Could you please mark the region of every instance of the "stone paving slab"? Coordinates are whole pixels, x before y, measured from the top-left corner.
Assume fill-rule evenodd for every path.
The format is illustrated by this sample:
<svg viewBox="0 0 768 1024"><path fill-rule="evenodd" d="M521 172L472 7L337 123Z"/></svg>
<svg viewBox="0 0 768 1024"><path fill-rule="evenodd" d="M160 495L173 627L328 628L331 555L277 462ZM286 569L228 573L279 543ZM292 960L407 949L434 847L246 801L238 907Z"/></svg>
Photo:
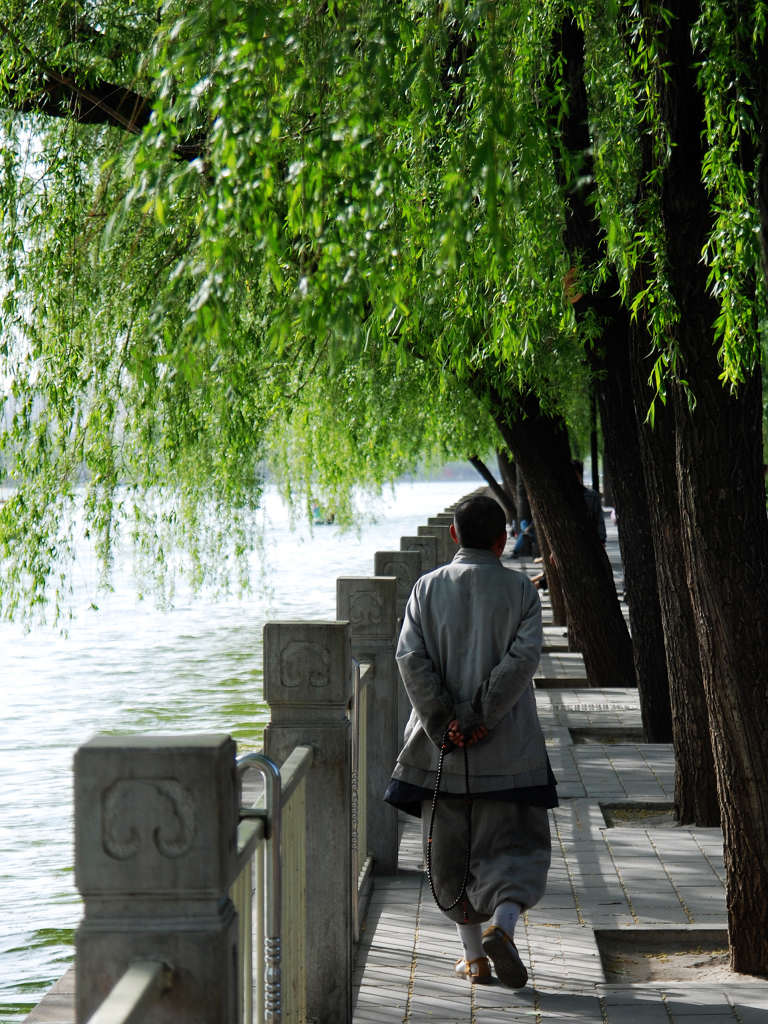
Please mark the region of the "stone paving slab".
<svg viewBox="0 0 768 1024"><path fill-rule="evenodd" d="M577 728L581 727L608 728L616 726L632 728L639 722L640 708L636 690L623 687L599 688L562 686L536 690L537 709L544 728L551 722Z"/></svg>
<svg viewBox="0 0 768 1024"><path fill-rule="evenodd" d="M682 935L723 936L726 926L722 833L717 829L634 824L609 827L604 807L662 811L671 805L674 791L674 761L671 746L636 743L574 743L571 730L583 727L606 731L636 726L640 719L635 690L541 689L536 695L562 804L550 813L553 853L547 891L541 902L522 917L515 937L530 974L528 986L517 992L497 984L473 987L453 977L453 965L460 952L454 928L435 908L423 874L419 821L403 816L399 875L378 882L355 974L356 994L355 1023L399 1021L404 1024L438 1021L448 1024L675 1024L755 1024L768 1022L768 982L735 975L719 984L686 984L682 982L608 983L598 944L617 934L664 944Z"/></svg>
<svg viewBox="0 0 768 1024"><path fill-rule="evenodd" d="M44 999L25 1019L25 1024L73 1024L74 1020L75 982L75 968L68 969L59 981L49 990Z"/></svg>
<svg viewBox="0 0 768 1024"><path fill-rule="evenodd" d="M568 651L568 638L567 631L562 626L546 625L543 628L543 651L551 653Z"/></svg>
<svg viewBox="0 0 768 1024"><path fill-rule="evenodd" d="M567 685L586 687L587 679L583 656L576 652L555 652L543 651L534 678L535 685L539 687L548 685L560 687Z"/></svg>

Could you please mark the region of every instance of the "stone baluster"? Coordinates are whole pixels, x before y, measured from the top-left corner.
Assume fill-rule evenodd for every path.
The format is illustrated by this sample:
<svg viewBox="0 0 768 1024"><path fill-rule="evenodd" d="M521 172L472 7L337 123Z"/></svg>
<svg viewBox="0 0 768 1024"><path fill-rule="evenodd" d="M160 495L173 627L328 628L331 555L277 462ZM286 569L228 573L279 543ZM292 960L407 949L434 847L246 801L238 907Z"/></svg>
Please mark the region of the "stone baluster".
<svg viewBox="0 0 768 1024"><path fill-rule="evenodd" d="M396 613L398 620L402 619L408 599L414 584L421 574L421 553L414 550L399 551L379 551L374 554L374 572L376 576L391 576L396 578Z"/></svg>
<svg viewBox="0 0 768 1024"><path fill-rule="evenodd" d="M433 535L427 535L423 536L403 536L400 540L400 547L401 551L407 551L416 550L420 552L421 556L421 573L422 575L433 570L438 565L437 550L437 538Z"/></svg>
<svg viewBox="0 0 768 1024"><path fill-rule="evenodd" d="M264 733L265 754L281 765L297 745L310 745L315 753L306 784L307 828L306 846L307 934L307 1006L309 1018L342 1024L351 1022L352 895L351 872L351 759L350 726L347 711L352 691L350 632L348 622L271 622L264 626L264 694L271 711L271 721Z"/></svg>
<svg viewBox="0 0 768 1024"><path fill-rule="evenodd" d="M456 545L450 535L449 524L446 525L436 524L424 526L418 526L417 533L420 536L427 536L431 535L437 537L437 547L438 565L446 564L450 562L457 550Z"/></svg>
<svg viewBox="0 0 768 1024"><path fill-rule="evenodd" d="M453 523L454 519L453 513L448 512L444 512L432 517L428 517L427 525L440 525L449 526Z"/></svg>
<svg viewBox="0 0 768 1024"><path fill-rule="evenodd" d="M382 800L400 745L397 712L399 681L395 663L397 581L394 576L378 576L371 577L341 577L337 579L337 616L350 622L352 657L372 665L373 679L368 685L367 706L367 805L368 811L367 832L369 852L374 856L376 872L393 875L397 868L398 838L397 815L394 809Z"/></svg>
<svg viewBox="0 0 768 1024"><path fill-rule="evenodd" d="M399 631L406 604L414 584L421 574L421 552L414 551L396 551L376 552L374 556L374 566L376 575L393 575L397 581L397 633ZM410 703L403 687L398 682L397 693L397 715L396 719L397 735L401 740L411 709Z"/></svg>
<svg viewBox="0 0 768 1024"><path fill-rule="evenodd" d="M144 1024L170 1024L184 1019L236 1024L238 1006L236 913L228 895L235 868L239 791L235 768L235 745L230 737L218 734L189 736L96 736L77 750L74 761L76 882L84 901L84 915L76 935L76 1021L88 1020L133 961L164 961L172 970L172 988L143 1014Z"/></svg>

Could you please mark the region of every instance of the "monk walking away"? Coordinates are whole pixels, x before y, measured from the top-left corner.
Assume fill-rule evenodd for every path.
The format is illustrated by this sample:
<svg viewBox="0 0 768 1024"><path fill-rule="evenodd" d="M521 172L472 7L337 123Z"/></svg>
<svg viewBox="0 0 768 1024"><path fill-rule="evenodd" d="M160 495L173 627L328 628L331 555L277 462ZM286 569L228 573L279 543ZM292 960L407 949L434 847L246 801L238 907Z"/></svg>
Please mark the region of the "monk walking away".
<svg viewBox="0 0 768 1024"><path fill-rule="evenodd" d="M456 964L455 973L475 984L491 981L490 960L501 983L517 989L525 985L528 975L515 944L515 928L521 912L535 905L543 895L551 857L548 808L558 806L555 785L537 713L532 678L539 661L542 638L539 592L524 574L505 567L499 560L506 542L505 514L497 502L485 496L471 496L456 507L451 533L459 548L452 562L418 579L409 598L397 650L397 663L413 709L385 800L420 817L430 880L439 907L457 926L463 954Z"/></svg>

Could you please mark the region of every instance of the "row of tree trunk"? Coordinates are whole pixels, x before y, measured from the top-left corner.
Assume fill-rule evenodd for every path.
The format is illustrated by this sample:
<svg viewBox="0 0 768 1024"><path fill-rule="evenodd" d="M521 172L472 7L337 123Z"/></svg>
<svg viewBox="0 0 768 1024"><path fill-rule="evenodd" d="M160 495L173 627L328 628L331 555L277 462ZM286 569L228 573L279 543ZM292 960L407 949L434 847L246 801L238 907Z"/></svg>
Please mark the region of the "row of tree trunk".
<svg viewBox="0 0 768 1024"><path fill-rule="evenodd" d="M768 526L762 465L762 392L759 366L735 390L723 385L713 325L718 312L700 255L711 230L710 205L702 180L704 110L696 75L691 30L700 5L678 0L661 44L666 47L665 73L659 88L673 156L662 170L662 211L669 244L669 278L680 316L676 339L686 383L670 380L664 405L657 401L653 426L646 416L654 396L649 385L653 346L642 315L632 322L616 296L615 282L580 301L603 325L602 335L588 355L593 368L618 521L633 644L629 640L607 559L588 518L571 466L567 434L562 420L543 414L534 395L503 395L486 383L501 434L525 480L537 529L552 557L547 569L551 589L560 580L570 628L576 631L591 685L638 685L647 740L674 743L676 762L676 809L681 824L722 825L725 842L731 964L736 971L768 975ZM583 77L583 38L570 22L557 42L566 63L571 93L564 143L588 155L590 147ZM600 243L588 194L572 193L565 242L581 258L593 259ZM655 170L650 146L643 154L647 173ZM640 265L634 284L638 291L646 285Z"/></svg>

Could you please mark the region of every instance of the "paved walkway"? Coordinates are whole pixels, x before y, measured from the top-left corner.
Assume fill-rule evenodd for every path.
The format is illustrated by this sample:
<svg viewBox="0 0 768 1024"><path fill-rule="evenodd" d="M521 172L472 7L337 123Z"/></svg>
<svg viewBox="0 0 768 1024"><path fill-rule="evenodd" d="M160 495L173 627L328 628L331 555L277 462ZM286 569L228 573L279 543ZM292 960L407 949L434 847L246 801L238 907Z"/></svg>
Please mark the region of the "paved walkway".
<svg viewBox="0 0 768 1024"><path fill-rule="evenodd" d="M733 974L728 970L722 839L720 830L675 826L670 812L675 783L672 746L642 744L637 691L621 689L585 689L580 656L563 653L562 630L550 626L545 629L547 650L538 673L537 701L562 805L550 813L553 853L547 891L542 902L522 917L515 937L531 978L525 989L514 991L497 984L474 987L452 975L459 952L455 929L435 907L423 871L419 822L403 815L398 875L377 879L358 952L355 974L355 1024L418 1024L429 1021L445 1024L657 1024L768 1023L768 982ZM615 543L615 530L609 529L609 554Z"/></svg>
<svg viewBox="0 0 768 1024"><path fill-rule="evenodd" d="M515 936L531 977L525 989L514 992L497 984L474 987L452 975L458 951L455 929L435 907L423 874L419 823L403 816L398 875L377 878L364 926L355 969L355 1024L604 1024L768 1024L768 983L731 974L724 963L703 979L701 963L726 946L722 838L719 829L675 828L670 813L674 784L674 763L671 746L642 744L637 691L586 689L581 657L568 653L562 628L545 625L545 652L537 677L537 701L562 805L551 812L552 864L545 899L522 918ZM72 1022L74 979L71 970L28 1020ZM619 569L615 529L609 527L609 556ZM527 572L537 572L538 566L516 563Z"/></svg>

